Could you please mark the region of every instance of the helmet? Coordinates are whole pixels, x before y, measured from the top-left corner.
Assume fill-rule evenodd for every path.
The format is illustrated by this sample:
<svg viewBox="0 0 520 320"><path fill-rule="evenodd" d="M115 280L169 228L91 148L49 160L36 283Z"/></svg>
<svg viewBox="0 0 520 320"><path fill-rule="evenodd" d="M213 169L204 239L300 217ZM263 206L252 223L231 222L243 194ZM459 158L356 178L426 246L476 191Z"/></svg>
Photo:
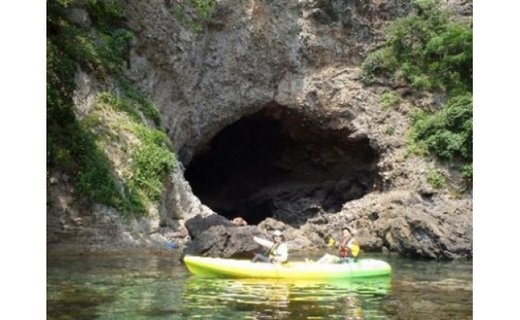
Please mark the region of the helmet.
<svg viewBox="0 0 520 320"><path fill-rule="evenodd" d="M275 236L283 236L283 233L279 230L275 230L272 235Z"/></svg>

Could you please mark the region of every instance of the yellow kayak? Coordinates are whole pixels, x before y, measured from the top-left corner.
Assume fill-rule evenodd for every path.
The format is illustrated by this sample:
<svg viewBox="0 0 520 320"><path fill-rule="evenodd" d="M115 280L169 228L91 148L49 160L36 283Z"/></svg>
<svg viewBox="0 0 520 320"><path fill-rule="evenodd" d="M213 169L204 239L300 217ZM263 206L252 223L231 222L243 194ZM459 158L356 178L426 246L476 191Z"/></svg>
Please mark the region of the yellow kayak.
<svg viewBox="0 0 520 320"><path fill-rule="evenodd" d="M283 264L277 264L261 262L253 262L249 260L230 259L190 256L184 256L184 262L189 271L196 275L229 277L238 278L261 278L284 279L340 279L382 276L391 274L391 266L385 261L373 259L359 259L355 261L340 263L295 262L290 262Z"/></svg>

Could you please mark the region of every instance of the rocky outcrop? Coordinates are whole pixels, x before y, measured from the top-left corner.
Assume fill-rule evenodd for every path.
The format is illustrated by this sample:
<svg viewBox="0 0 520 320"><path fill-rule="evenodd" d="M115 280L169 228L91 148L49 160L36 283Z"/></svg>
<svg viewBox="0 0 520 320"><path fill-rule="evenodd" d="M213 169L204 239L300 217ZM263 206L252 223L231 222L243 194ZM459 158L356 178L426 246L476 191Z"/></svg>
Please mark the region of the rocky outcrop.
<svg viewBox="0 0 520 320"><path fill-rule="evenodd" d="M360 66L367 53L378 45L384 36L383 27L398 16L404 16L410 9L409 1L339 1L291 0L282 2L253 0L217 0L215 10L200 32L192 30L179 20L176 1L121 1L128 25L137 35L129 54L126 76L160 108L161 125L168 134L180 163L162 198L150 229L166 239L196 215L205 217L220 213L230 219L240 215L251 225L239 227L222 223L211 223L202 228L189 228L191 239L186 252L224 256L244 255L254 249L249 237L253 234L265 234L273 222L286 231L292 250L324 249L326 240L344 225L356 227L364 251L392 251L408 256L447 259L472 256L472 199L469 193L459 189L461 177L449 168L430 160L405 154L405 135L409 125L409 112L415 104L432 103L429 97L407 97L394 108L384 109L378 100L385 87L364 87L359 80ZM247 117L259 114L266 119L280 123L282 137L303 146L294 153L281 153L286 169L296 173L297 164L306 163L322 168L320 181L305 181L290 175L292 180L269 182L246 197L277 209L255 227L245 212L221 212L199 198L183 174L197 156L212 148L212 139L225 128ZM433 190L426 180L426 173L434 169L442 173L447 181L445 188ZM374 155L367 161L351 160L362 152ZM229 200L213 194L215 203L230 204ZM337 171L327 171L329 163L339 163ZM230 186L219 180L213 183L223 190ZM121 238L129 231L123 226L115 236ZM283 161L279 159L271 163L279 167ZM340 138L342 143L329 142ZM268 175L259 171L256 176Z"/></svg>
<svg viewBox="0 0 520 320"><path fill-rule="evenodd" d="M266 239L271 239L273 230L282 231L288 243L289 250L293 252L316 250L321 248L322 241L316 233L305 233L305 230L294 228L280 221L270 218L266 219L256 226L238 226L231 224L226 220L218 215L213 215L204 218L197 216L187 221L186 226L189 232L192 237L192 241L188 242L183 254L192 255L201 255L215 257L248 258L252 258L255 253L262 253L268 250L255 242L252 237L257 236Z"/></svg>
<svg viewBox="0 0 520 320"><path fill-rule="evenodd" d="M185 225L188 231L190 236L194 239L201 234L210 228L216 226L226 226L224 227L236 226L227 219L219 215L214 214L209 216L205 217L198 215L194 217L187 221L186 221Z"/></svg>
<svg viewBox="0 0 520 320"><path fill-rule="evenodd" d="M252 258L255 251L262 252L265 250L260 250L259 245L253 241L253 235L259 235L256 227L250 226L241 227L217 225L209 228L202 232L192 239L184 250L184 254L189 255L201 255L214 257L235 258Z"/></svg>
<svg viewBox="0 0 520 320"><path fill-rule="evenodd" d="M405 12L406 1L396 3L392 1L368 4L353 2L346 7L340 5L338 1L288 1L281 5L264 1L251 1L218 1L212 21L219 21L218 27L211 23L200 33L188 32L179 22L174 13L174 2L170 8L160 2L130 3L125 7L129 25L137 34L138 40L130 55L130 68L127 74L160 106L166 128L179 152L182 161L188 163L196 152L203 150L206 143L220 130L244 116L258 111L273 101L313 117L317 116L337 127L341 125L336 121L346 117L345 112L352 105L351 114L362 117L355 103L345 105L346 101L339 105L331 101L320 101L322 93L328 91L326 100L356 90L350 85L361 86L354 78L366 52L372 48L382 36L380 28L397 14ZM315 20L309 13L319 5L327 5L326 12L335 17L328 25ZM356 26L345 25L342 12L352 10ZM364 90L357 99L363 100ZM333 90L339 86L341 91Z"/></svg>
<svg viewBox="0 0 520 320"><path fill-rule="evenodd" d="M334 229L339 235L341 227L347 225L357 230L356 236L363 245L363 250L370 251L396 252L404 256L444 259L472 257L472 217L467 213L471 211L471 203L468 199L451 200L439 195L425 194L421 195L410 191L394 191L380 194L375 193L358 200L347 203L339 213L310 219L304 229L324 234Z"/></svg>
<svg viewBox="0 0 520 320"><path fill-rule="evenodd" d="M154 253L163 253L169 250L166 244L172 239L173 231L169 234L163 234L159 233L160 221L157 215L146 218L123 217L120 212L112 208L98 204L93 206L83 201L65 174L53 173L47 191L47 254L51 255L60 254L119 254L125 252L144 251ZM184 239L180 236L176 241Z"/></svg>
<svg viewBox="0 0 520 320"><path fill-rule="evenodd" d="M472 217L466 213L471 210L471 201L459 199L455 201L455 205L449 200L427 194L420 195L409 191L395 191L381 194L373 193L359 200L348 202L339 213L321 215L309 219L305 225L296 228L271 218L265 220L256 227L237 228L221 218L216 217L201 219L196 217L186 224L195 241L188 246L187 253L205 255L233 257L249 256L254 247L251 237L259 234L268 238L271 230L281 230L288 241L289 248L294 252L302 251L325 250L329 238L339 239L343 227L348 226L355 230L355 235L362 245L363 251L395 252L403 256L437 259L449 259L472 257ZM246 241L241 244L230 244L235 241Z"/></svg>

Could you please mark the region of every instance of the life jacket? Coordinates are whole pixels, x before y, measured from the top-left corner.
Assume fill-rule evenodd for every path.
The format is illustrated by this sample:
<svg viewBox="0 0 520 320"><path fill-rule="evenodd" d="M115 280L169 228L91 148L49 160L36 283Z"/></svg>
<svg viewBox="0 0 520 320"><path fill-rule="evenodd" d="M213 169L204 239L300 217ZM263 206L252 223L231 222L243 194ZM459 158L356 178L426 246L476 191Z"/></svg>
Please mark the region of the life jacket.
<svg viewBox="0 0 520 320"><path fill-rule="evenodd" d="M340 257L344 258L351 257L357 257L359 254L360 248L359 243L355 238L351 238L348 242L344 241L341 242L340 245L339 253Z"/></svg>
<svg viewBox="0 0 520 320"><path fill-rule="evenodd" d="M276 243L268 250L267 254L269 258L272 258L278 256L278 249L281 243Z"/></svg>
<svg viewBox="0 0 520 320"><path fill-rule="evenodd" d="M284 263L287 261L288 257L288 248L286 243L284 242L280 242L282 243L276 243L271 247L267 253L268 257L271 262Z"/></svg>
<svg viewBox="0 0 520 320"><path fill-rule="evenodd" d="M349 256L350 254L350 248L348 247L348 243L344 242L346 241L341 241L340 244L339 250L339 254L341 258L345 258Z"/></svg>

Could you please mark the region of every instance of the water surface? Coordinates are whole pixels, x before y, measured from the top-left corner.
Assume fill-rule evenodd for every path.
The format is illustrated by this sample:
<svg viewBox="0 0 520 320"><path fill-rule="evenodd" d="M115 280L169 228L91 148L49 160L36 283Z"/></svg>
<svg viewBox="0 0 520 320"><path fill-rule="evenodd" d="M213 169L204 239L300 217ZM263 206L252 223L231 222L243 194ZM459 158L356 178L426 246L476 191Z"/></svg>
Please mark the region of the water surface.
<svg viewBox="0 0 520 320"><path fill-rule="evenodd" d="M172 257L162 256L95 257L49 257L47 269L47 319L300 319L472 319L472 261L439 262L429 261L418 261L400 258L370 255L389 262L393 269L393 276L367 280L318 282L306 281L275 281L271 280L206 278L191 276L185 267Z"/></svg>

